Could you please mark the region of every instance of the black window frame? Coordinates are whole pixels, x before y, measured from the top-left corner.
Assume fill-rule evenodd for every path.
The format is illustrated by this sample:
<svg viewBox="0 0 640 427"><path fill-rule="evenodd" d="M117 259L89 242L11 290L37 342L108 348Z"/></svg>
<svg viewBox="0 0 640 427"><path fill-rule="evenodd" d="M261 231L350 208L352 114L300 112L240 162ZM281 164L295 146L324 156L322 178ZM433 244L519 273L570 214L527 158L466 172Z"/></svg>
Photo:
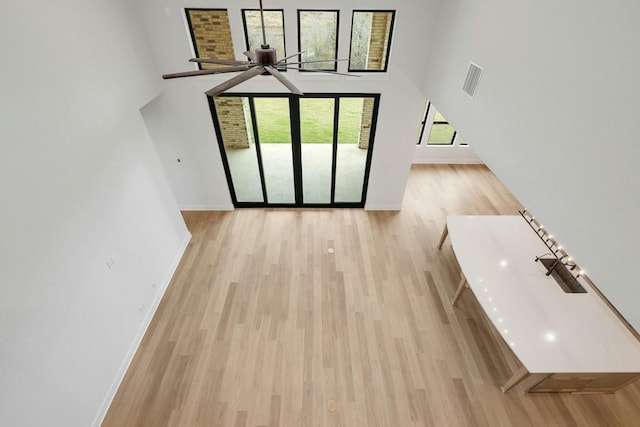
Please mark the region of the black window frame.
<svg viewBox="0 0 640 427"><path fill-rule="evenodd" d="M420 131L418 139L416 146L441 147L450 147L454 146L466 148L470 145L466 142L463 144L458 143L457 140L459 135L456 129L450 122L446 121L435 121L431 122L429 135L427 136L427 140L424 144L423 142L427 120L432 106L432 102L428 100L425 109L421 123ZM452 127L454 131L450 143L438 143L434 144L429 142L428 138L434 125L448 125Z"/></svg>
<svg viewBox="0 0 640 427"><path fill-rule="evenodd" d="M192 22L191 21L190 11L224 11L227 13L227 17L229 20L229 12L227 8L183 8L184 12L187 22L189 30L190 38L191 45L196 58L201 58L199 53ZM203 70L202 63L196 63L199 70ZM233 38L230 30L230 39L233 46Z"/></svg>
<svg viewBox="0 0 640 427"><path fill-rule="evenodd" d="M372 98L374 101L369 139L369 143L364 173L361 200L357 202L335 202L336 170L336 157L338 141L339 111L339 102L334 103L334 129L332 163L331 203L304 203L302 186L300 185L303 181L302 170L298 170L294 167L295 203L269 203L267 194L263 169L261 165L262 161L258 150L258 163L263 195L263 202L239 202L235 192L229 161L225 150L222 132L216 109L214 97L207 96L212 121L220 152L232 202L235 208L364 208L366 204L375 138L377 129L381 93L364 93L352 92L342 93L337 92L333 93L304 93L306 98L331 98L337 100L341 98ZM266 98L288 98L290 110L292 141L291 145L294 164L302 165L302 156L300 139L301 131L299 124L300 120L300 97L290 93L258 92L229 92L220 96L231 97L249 98L252 118L255 133L257 126L253 99L257 97ZM260 143L258 134L255 140L258 147Z"/></svg>
<svg viewBox="0 0 640 427"><path fill-rule="evenodd" d="M418 146L427 145L422 143L424 135L426 124L427 119L432 104L431 101L427 101L427 103L424 114L423 113L423 118L421 122L421 127L418 139L416 146Z"/></svg>
<svg viewBox="0 0 640 427"><path fill-rule="evenodd" d="M396 10L382 10L360 9L354 9L352 12L351 28L349 46L348 68L348 72L359 73L383 73L388 72L388 67L391 50L391 46L396 14ZM384 67L382 70L363 69L351 69L351 55L353 44L353 24L356 11L357 12L377 12L390 13L392 14L391 23L389 30L389 35L386 52Z"/></svg>
<svg viewBox="0 0 640 427"><path fill-rule="evenodd" d="M439 146L443 147L447 146L454 146L454 142L456 138L457 132L455 128L447 120L443 121L438 121L434 120L431 124L430 133L429 131L429 136L427 136L427 141L426 145L429 146ZM453 134L449 143L430 143L429 138L430 135L435 125L446 125L450 126L453 130ZM436 111L437 113L437 108Z"/></svg>
<svg viewBox="0 0 640 427"><path fill-rule="evenodd" d="M246 50L249 51L250 49L245 12L248 11L255 12L259 12L261 9L243 8L241 10L241 14L243 26L245 42ZM286 57L286 41L285 18L284 9L279 9L263 9L264 12L281 12L282 18L282 29L284 49L284 54L283 58ZM286 72L286 68L282 67L284 68L279 68L279 71ZM277 60L282 59L281 57ZM270 46L274 48L274 46Z"/></svg>
<svg viewBox="0 0 640 427"><path fill-rule="evenodd" d="M340 26L340 9L297 9L297 27L298 31L297 35L298 41L298 52L302 52L301 39L301 17L300 19L301 12L335 12L336 16L336 29L335 46L334 53L335 51L334 59L338 59L339 34ZM337 61L333 63L333 68L324 68L304 69L302 64L298 64L297 70L300 72L333 71L337 73ZM302 60L302 53L298 57L300 63Z"/></svg>

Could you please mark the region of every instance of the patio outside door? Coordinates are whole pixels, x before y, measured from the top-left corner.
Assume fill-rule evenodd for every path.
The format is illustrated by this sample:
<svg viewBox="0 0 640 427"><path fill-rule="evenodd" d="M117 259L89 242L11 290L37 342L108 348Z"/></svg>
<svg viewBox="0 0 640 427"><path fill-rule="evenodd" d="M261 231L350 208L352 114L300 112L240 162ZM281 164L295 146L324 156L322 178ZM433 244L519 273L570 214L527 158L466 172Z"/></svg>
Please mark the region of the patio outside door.
<svg viewBox="0 0 640 427"><path fill-rule="evenodd" d="M372 152L379 95L347 94L334 95L310 94L303 97L275 94L245 95L228 94L209 100L213 119L234 206L239 207L277 206L342 207L363 207L366 199L366 189Z"/></svg>

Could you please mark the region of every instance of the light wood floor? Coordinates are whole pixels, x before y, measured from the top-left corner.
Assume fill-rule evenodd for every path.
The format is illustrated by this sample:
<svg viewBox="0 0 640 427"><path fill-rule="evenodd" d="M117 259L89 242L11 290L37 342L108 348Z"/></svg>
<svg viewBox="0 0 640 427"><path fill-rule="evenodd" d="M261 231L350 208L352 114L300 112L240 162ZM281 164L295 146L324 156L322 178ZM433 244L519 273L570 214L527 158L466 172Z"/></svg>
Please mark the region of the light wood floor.
<svg viewBox="0 0 640 427"><path fill-rule="evenodd" d="M519 365L485 319L472 293L467 291L455 309L449 303L459 279L459 271L448 241L440 253L436 248L446 214L515 214L520 205L484 166L413 166L401 212L368 212L361 210L237 210L233 212L188 212L183 214L194 237L103 423L107 426L415 426L640 426L640 387L637 383L614 395L576 395L524 394L517 388L503 395L499 387Z"/></svg>

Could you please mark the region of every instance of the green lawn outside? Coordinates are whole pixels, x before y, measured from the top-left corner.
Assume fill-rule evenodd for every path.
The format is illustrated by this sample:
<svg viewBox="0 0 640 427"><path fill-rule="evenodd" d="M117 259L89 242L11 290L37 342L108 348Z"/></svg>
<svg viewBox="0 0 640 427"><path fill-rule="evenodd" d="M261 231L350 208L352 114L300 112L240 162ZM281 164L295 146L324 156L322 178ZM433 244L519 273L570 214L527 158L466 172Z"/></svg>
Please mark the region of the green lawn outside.
<svg viewBox="0 0 640 427"><path fill-rule="evenodd" d="M333 139L334 99L330 98L300 98L301 133L302 143L331 143ZM290 129L289 107L287 98L255 98L254 101L260 138L260 143L291 143ZM338 136L338 143L358 143L363 100L362 98L342 98L340 102Z"/></svg>
<svg viewBox="0 0 640 427"><path fill-rule="evenodd" d="M254 98L254 102L258 129L261 143L291 143L290 129L289 106L288 98Z"/></svg>
<svg viewBox="0 0 640 427"><path fill-rule="evenodd" d="M361 122L363 111L363 98L342 98L340 101L338 139L338 143L358 143L359 139Z"/></svg>
<svg viewBox="0 0 640 427"><path fill-rule="evenodd" d="M434 121L438 122L442 122L447 121L444 117L440 112L436 110L435 114Z"/></svg>
<svg viewBox="0 0 640 427"><path fill-rule="evenodd" d="M435 145L451 145L454 132L454 128L448 124L433 124L429 135L428 144Z"/></svg>

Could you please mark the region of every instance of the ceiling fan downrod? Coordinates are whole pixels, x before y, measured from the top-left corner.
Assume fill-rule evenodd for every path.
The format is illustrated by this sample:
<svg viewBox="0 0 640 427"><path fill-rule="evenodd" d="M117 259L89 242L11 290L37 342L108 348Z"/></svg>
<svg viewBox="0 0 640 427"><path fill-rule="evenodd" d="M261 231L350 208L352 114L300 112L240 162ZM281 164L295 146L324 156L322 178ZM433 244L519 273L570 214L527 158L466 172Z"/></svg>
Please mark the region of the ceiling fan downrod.
<svg viewBox="0 0 640 427"><path fill-rule="evenodd" d="M260 10L261 25L263 40L263 42L260 48L255 50L256 62L261 65L275 65L277 62L276 54L276 50L269 45L266 41L266 35L264 19L264 12L262 2L262 0L259 0Z"/></svg>
<svg viewBox="0 0 640 427"><path fill-rule="evenodd" d="M269 46L266 41L266 34L265 29L264 14L262 0L259 0L260 11L261 25L263 41L262 45L262 49L269 49Z"/></svg>

